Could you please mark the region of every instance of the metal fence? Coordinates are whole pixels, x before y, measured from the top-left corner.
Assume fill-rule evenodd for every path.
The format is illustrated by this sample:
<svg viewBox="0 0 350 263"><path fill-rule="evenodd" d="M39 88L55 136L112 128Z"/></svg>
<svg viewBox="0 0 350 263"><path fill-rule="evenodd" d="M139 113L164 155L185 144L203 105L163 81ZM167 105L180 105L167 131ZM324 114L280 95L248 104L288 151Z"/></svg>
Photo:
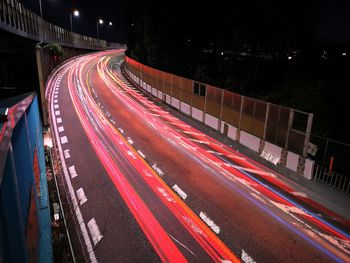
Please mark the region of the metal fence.
<svg viewBox="0 0 350 263"><path fill-rule="evenodd" d="M55 42L64 46L88 49L104 49L108 48L106 40L100 40L90 37L78 34L65 30L62 28L43 20L37 15L31 11L25 8L22 4L15 0L0 0L0 28L18 35L38 41L51 42Z"/></svg>
<svg viewBox="0 0 350 263"><path fill-rule="evenodd" d="M317 163L322 165L329 168L332 158L332 169L341 173L350 178L350 169L349 165L350 149L350 144L315 135L312 135L310 139L311 143L317 146L317 150L314 158Z"/></svg>
<svg viewBox="0 0 350 263"><path fill-rule="evenodd" d="M228 132L227 125L231 125L237 129L237 137L234 139L238 140L242 131L258 137L263 142L269 142L280 147L284 151L289 151L295 153L303 158L307 157L307 152L313 117L312 114L258 100L251 98L203 83L201 83L152 68L127 57L125 57L125 68L141 80L162 93L163 99L165 102L168 98L179 101L179 107L189 107L191 111L198 110L204 113L202 122L206 122L205 118L210 114L209 118L213 117L218 120L211 126L227 135ZM281 161L282 165L286 163L286 159L282 154ZM260 146L259 153L264 148ZM170 103L172 106L177 104Z"/></svg>
<svg viewBox="0 0 350 263"><path fill-rule="evenodd" d="M316 165L314 171L314 181L319 181L325 183L334 188L336 188L344 192L349 193L350 189L350 178L340 173L333 171L332 171L325 167L320 165Z"/></svg>

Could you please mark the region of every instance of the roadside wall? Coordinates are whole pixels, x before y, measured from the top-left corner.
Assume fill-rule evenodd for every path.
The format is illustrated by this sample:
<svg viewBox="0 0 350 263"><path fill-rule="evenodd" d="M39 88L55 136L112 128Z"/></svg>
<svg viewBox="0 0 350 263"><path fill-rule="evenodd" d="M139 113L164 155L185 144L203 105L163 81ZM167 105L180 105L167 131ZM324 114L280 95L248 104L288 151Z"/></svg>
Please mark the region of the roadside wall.
<svg viewBox="0 0 350 263"><path fill-rule="evenodd" d="M198 82L155 69L142 64L126 56L124 65L126 72L132 80L147 92L163 101L167 104L214 129L249 148L267 160L277 165L283 166L311 180L314 164L313 160L306 158L312 124L313 115L308 113L251 98L206 84Z"/></svg>

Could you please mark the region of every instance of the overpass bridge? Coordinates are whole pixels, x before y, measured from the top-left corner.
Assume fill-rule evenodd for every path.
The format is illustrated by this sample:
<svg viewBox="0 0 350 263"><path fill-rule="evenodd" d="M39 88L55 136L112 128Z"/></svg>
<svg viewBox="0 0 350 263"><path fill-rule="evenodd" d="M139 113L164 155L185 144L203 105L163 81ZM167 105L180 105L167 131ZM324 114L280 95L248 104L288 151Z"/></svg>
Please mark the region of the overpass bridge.
<svg viewBox="0 0 350 263"><path fill-rule="evenodd" d="M23 93L35 90L40 94L39 98L42 109L46 109L44 95L45 83L47 78L53 69L60 63L74 56L98 50L104 50L112 48L125 48L125 44L107 42L107 41L75 33L53 24L43 19L32 11L28 9L17 0L0 0L0 58L1 62L0 69L0 99L19 95ZM57 43L63 48L63 55L60 59L54 58L50 50L50 44ZM43 121L46 126L47 120L45 111L43 113Z"/></svg>

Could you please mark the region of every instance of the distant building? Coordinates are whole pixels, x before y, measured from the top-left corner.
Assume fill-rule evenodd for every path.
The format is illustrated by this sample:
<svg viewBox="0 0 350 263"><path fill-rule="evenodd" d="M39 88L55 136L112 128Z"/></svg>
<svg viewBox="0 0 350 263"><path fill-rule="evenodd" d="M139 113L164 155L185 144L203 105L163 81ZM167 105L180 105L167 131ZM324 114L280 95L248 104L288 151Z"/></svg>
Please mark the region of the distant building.
<svg viewBox="0 0 350 263"><path fill-rule="evenodd" d="M50 211L49 204L44 151L43 145L42 130L38 105L38 99L35 93L29 93L6 100L0 101L0 112L1 116L0 121L0 262L53 262L52 249L51 234Z"/></svg>

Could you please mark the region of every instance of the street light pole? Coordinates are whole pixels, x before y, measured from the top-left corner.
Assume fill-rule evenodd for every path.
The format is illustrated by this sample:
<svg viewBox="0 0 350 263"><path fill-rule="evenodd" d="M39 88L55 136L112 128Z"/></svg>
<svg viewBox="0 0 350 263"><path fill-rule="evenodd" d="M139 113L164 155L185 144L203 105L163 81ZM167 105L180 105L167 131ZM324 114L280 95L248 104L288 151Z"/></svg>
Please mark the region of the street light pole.
<svg viewBox="0 0 350 263"><path fill-rule="evenodd" d="M71 32L73 32L73 14L75 17L79 17L79 11L78 10L74 10L71 14L70 12L70 20Z"/></svg>
<svg viewBox="0 0 350 263"><path fill-rule="evenodd" d="M40 14L41 20L41 25L42 37L42 41L45 41L44 31L43 20L43 16L42 5L42 1L40 0L39 1Z"/></svg>
<svg viewBox="0 0 350 263"><path fill-rule="evenodd" d="M102 19L98 19L96 29L97 27L97 38L100 39L99 34L99 24L103 25L101 24L103 24L103 20Z"/></svg>

